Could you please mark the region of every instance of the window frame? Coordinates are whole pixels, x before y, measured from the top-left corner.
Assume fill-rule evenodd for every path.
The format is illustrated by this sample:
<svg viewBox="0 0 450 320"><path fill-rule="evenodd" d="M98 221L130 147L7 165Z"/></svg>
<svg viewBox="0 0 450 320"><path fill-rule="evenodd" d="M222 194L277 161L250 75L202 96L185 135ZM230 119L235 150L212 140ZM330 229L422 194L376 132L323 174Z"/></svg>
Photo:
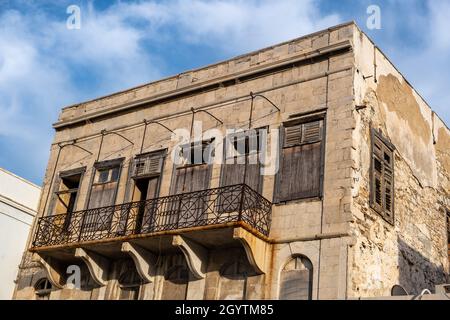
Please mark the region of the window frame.
<svg viewBox="0 0 450 320"><path fill-rule="evenodd" d="M114 203L111 205L115 205L117 199L117 195L121 177L122 173L123 164L125 159L123 156L122 158L118 158L113 160L108 160L94 163L92 170L91 180L88 192L88 196L86 198L85 206L85 210L89 210L89 204L91 199L92 189L95 186L105 184L111 182L101 183L96 183L95 179L98 171L108 169L115 167L119 167L118 177L116 183L117 183L114 194ZM95 208L90 208L93 209Z"/></svg>
<svg viewBox="0 0 450 320"><path fill-rule="evenodd" d="M230 165L235 165L239 164L244 165L249 165L249 157L256 157L257 164L259 168L258 187L256 191L261 194L263 189L264 181L264 177L261 173L262 164L261 157L265 157L265 153L267 146L269 125L253 128L229 134L224 138L223 149L223 162L221 165L220 171L219 186L221 187L230 186L230 184L224 184L225 174L225 166ZM235 142L241 139L241 140L245 140L245 153L239 156L235 147ZM250 150L250 137L249 132L256 132L256 145L257 150ZM245 162L243 163L238 163L238 158L243 158ZM232 155L228 152L228 147L233 148ZM266 134L261 134L261 130L266 130ZM233 163L227 163L232 159Z"/></svg>
<svg viewBox="0 0 450 320"><path fill-rule="evenodd" d="M52 284L48 278L44 277L37 280L33 287L34 287L35 293L35 295L39 298L36 300L49 300L50 298L51 292L55 290ZM42 289L38 288L42 283L46 287Z"/></svg>
<svg viewBox="0 0 450 320"><path fill-rule="evenodd" d="M325 154L327 131L327 114L326 110L321 110L319 111L315 111L301 115L294 115L295 118L289 119L281 124L279 128L280 132L279 137L279 169L275 177L275 181L272 198L275 205L280 205L295 201L307 201L313 199L322 199L324 192L324 178ZM293 197L287 200L280 200L278 195L278 188L280 187L281 173L281 169L284 159L284 150L286 149L313 144L319 142L321 143L320 157L321 157L319 172L319 191L317 196L309 197ZM285 146L285 128L316 121L322 121L321 134L321 139L316 141L293 145Z"/></svg>
<svg viewBox="0 0 450 320"><path fill-rule="evenodd" d="M384 137L381 131L378 131L371 127L370 171L369 174L370 187L369 185L369 200L371 209L381 216L388 224L395 225L395 150L396 150L395 146ZM377 172L375 164L376 159L381 163L381 172L379 172L380 179L381 199L381 204L378 204L376 200L376 179L375 179ZM390 206L390 211L386 209L386 190L385 179L386 175L385 173L386 167L391 173ZM380 155L375 152L375 148L376 144L380 144L382 154ZM390 159L389 163L385 160L386 151Z"/></svg>
<svg viewBox="0 0 450 320"><path fill-rule="evenodd" d="M60 171L55 179L50 205L48 207L47 212L47 216L56 215L56 209L57 201L59 201L58 197L62 194L70 193L76 190L78 191L74 202L74 210L71 212L76 212L77 205L85 173L86 173L86 166L85 166L69 170ZM77 189L73 188L74 189L60 190L63 183L63 179L69 177L78 175L80 176L78 188ZM62 213L65 214L67 213Z"/></svg>

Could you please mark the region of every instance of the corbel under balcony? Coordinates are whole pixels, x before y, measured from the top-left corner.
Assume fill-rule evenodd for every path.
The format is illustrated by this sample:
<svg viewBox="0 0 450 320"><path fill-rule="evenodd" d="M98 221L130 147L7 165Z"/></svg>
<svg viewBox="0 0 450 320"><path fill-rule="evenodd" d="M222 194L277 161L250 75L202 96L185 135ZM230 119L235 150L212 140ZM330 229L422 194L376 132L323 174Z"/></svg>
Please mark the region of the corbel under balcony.
<svg viewBox="0 0 450 320"><path fill-rule="evenodd" d="M233 229L233 238L240 241L245 251L248 260L258 274L263 274L267 273L269 265L268 260L271 248L271 244L255 236L251 233L243 228L242 227Z"/></svg>
<svg viewBox="0 0 450 320"><path fill-rule="evenodd" d="M135 244L127 242L122 243L121 251L129 254L135 264L138 273L141 278L145 282L149 283L154 282L154 278L156 274L156 266L157 258L154 254L147 250Z"/></svg>
<svg viewBox="0 0 450 320"><path fill-rule="evenodd" d="M80 258L85 262L93 279L98 285L103 286L107 285L107 280L109 265L109 261L104 257L95 253L86 250L82 248L77 248L75 251L75 257Z"/></svg>
<svg viewBox="0 0 450 320"><path fill-rule="evenodd" d="M49 280L53 286L59 289L63 288L65 284L65 279L66 271L62 263L58 260L54 258L46 256L40 253L33 253L32 257L32 261L39 263L43 267L47 274Z"/></svg>
<svg viewBox="0 0 450 320"><path fill-rule="evenodd" d="M205 278L206 268L208 261L208 253L207 249L200 245L192 241L191 241L180 235L173 236L172 245L179 248L183 254L186 260L187 265L192 273L197 279L201 279Z"/></svg>

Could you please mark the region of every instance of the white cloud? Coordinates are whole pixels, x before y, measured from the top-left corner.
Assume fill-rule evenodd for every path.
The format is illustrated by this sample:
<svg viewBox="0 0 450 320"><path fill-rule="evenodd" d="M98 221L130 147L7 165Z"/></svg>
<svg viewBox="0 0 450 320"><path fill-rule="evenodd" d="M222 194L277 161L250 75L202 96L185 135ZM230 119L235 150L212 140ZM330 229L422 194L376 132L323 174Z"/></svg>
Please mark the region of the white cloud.
<svg viewBox="0 0 450 320"><path fill-rule="evenodd" d="M144 2L132 4L121 3L111 10L118 10L127 19L145 21L149 29L148 37L154 36L166 27L176 31L177 38L183 42L206 45L226 52L236 54L270 45L293 38L337 24L340 20L339 15L331 15L323 16L320 12L317 1L311 0L261 1L249 0L232 0L228 1L220 0L207 1L201 0L184 1L179 0L162 3Z"/></svg>
<svg viewBox="0 0 450 320"><path fill-rule="evenodd" d="M189 2L179 0L167 2L119 2L97 12L91 5L82 8L81 14L82 22L80 31L66 29L65 13L51 15L44 11L46 6L33 5L33 10L25 11L3 10L0 14L0 144L18 145L34 157L27 159L16 159L14 155L4 155L2 161L34 162L28 167L39 172L18 173L35 177L42 176L52 134L51 125L62 106L159 78L161 61L169 64L174 63L152 55L146 46L150 43L162 47L181 47L191 44L202 45L229 54L236 54L299 36L337 23L339 18L334 15L322 17L314 0L260 1L222 0L206 1L194 0ZM19 157L25 157L22 151Z"/></svg>

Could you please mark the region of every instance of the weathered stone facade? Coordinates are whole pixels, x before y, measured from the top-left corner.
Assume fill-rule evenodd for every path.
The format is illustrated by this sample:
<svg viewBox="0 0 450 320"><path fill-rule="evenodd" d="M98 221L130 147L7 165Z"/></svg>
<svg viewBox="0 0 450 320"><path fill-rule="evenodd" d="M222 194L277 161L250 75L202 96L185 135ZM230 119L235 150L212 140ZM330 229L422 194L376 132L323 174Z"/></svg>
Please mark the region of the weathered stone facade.
<svg viewBox="0 0 450 320"><path fill-rule="evenodd" d="M93 184L97 182L98 163L121 158L113 204L136 202L136 180L132 178L134 156L164 149L170 154L176 145L170 130L185 128L192 133L192 141L204 140L203 133L214 128L223 134L227 128L265 128L276 130L320 118L322 138L314 158L301 168L320 173L320 191L313 197L299 197L284 201L275 201L275 194L285 181L274 174L264 175L258 192L270 202L270 234L264 235L239 215L239 221L199 225L144 234L119 234L102 239L70 242L57 238L58 244L36 245L34 235L45 230L37 218L20 271L15 299L37 299L35 283L47 276L55 288L47 297L54 299L281 299L288 298L339 299L388 296L393 285L400 284L411 293L446 282L449 271L447 244L446 210L450 207L449 195L450 133L444 123L439 119L382 53L353 23L349 23L213 65L63 109L55 126L56 132L47 169L39 212L43 217L54 216L64 176L60 173L78 172L80 178L73 209L78 213L91 208ZM391 225L370 206L371 141L372 128L394 145L394 220ZM177 168L167 155L159 175L157 198L176 195ZM223 165L214 163L209 169L206 190L222 187ZM81 266L81 288L72 288L66 284L66 267L72 264ZM319 144L315 141L299 147L275 147L287 158L292 150L308 150ZM291 175L295 190L310 181L296 182L304 172ZM275 141L285 142L276 135L268 135L267 147ZM190 127L194 118L202 123L201 131ZM303 139L309 128L303 127Z"/></svg>

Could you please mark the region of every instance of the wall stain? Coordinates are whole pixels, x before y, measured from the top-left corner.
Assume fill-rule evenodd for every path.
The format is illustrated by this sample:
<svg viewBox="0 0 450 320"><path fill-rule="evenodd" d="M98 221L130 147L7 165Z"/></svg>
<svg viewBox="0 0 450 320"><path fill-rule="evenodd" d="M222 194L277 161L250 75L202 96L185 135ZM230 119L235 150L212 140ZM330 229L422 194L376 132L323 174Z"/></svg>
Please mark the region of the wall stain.
<svg viewBox="0 0 450 320"><path fill-rule="evenodd" d="M394 112L402 119L408 123L411 128L413 128L417 135L426 145L430 143L431 135L431 130L430 126L421 113L420 107L415 97L411 88L406 81L401 83L398 78L391 74L380 77L377 91L377 95L381 102L385 103L389 111Z"/></svg>
<svg viewBox="0 0 450 320"><path fill-rule="evenodd" d="M445 170L450 173L450 136L447 131L446 128L442 127L438 130L438 139L436 144L437 156Z"/></svg>

